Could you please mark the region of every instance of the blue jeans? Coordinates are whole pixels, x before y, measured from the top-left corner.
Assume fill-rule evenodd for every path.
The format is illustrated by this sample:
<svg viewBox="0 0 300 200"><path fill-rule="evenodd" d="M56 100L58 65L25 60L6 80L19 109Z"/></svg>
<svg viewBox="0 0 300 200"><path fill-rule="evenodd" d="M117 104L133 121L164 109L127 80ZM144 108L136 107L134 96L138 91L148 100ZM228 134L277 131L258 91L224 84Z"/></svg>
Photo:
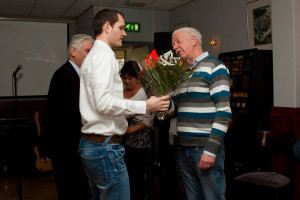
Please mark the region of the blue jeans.
<svg viewBox="0 0 300 200"><path fill-rule="evenodd" d="M103 143L98 143L89 141L81 138L79 146L79 151L84 168L87 175L89 179L89 184L91 193L94 200L130 200L130 196L129 179L127 170L126 165L124 159L125 150L123 146L119 144L108 144L108 140Z"/></svg>
<svg viewBox="0 0 300 200"><path fill-rule="evenodd" d="M205 170L198 168L198 164L202 155L204 148L198 147L190 147L179 145L178 152L178 163L181 171L188 200L225 200L226 180L225 181L224 166L225 152L224 145L221 146L217 155L215 164L212 168Z"/></svg>

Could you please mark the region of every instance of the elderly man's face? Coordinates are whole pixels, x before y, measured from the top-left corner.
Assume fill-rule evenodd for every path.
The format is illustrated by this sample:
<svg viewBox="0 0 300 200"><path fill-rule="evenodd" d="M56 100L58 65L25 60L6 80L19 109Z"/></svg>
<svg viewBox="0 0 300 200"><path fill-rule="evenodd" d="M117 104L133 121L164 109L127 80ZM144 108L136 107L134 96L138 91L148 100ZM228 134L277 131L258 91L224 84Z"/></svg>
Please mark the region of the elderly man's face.
<svg viewBox="0 0 300 200"><path fill-rule="evenodd" d="M74 56L74 60L75 64L79 67L81 67L81 65L87 55L91 49L93 45L93 43L89 40L85 40L83 41L82 42L82 47L78 50L74 48L73 52L72 50L72 55Z"/></svg>
<svg viewBox="0 0 300 200"><path fill-rule="evenodd" d="M172 40L173 49L175 50L176 54L182 58L190 58L192 54L193 48L192 37L188 37L184 32L180 31L174 34Z"/></svg>

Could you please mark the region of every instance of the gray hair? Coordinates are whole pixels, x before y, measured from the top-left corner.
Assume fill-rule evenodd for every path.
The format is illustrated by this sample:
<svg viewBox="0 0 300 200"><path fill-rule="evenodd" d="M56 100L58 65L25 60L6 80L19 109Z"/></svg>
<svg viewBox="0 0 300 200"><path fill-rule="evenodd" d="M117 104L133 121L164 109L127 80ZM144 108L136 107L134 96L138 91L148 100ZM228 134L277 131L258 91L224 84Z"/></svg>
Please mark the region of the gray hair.
<svg viewBox="0 0 300 200"><path fill-rule="evenodd" d="M78 35L74 35L71 40L68 46L68 59L71 55L71 54L70 50L72 46L73 47L77 50L79 51L80 50L82 46L82 42L86 40L88 40L92 42L93 43L94 43L94 39L89 35L85 34L76 34Z"/></svg>
<svg viewBox="0 0 300 200"><path fill-rule="evenodd" d="M195 36L197 38L198 42L202 48L202 36L200 32L196 29L191 27L182 27L184 28L180 28L174 31L172 35L172 37L178 32L182 32L184 33L186 37L191 38L193 36Z"/></svg>

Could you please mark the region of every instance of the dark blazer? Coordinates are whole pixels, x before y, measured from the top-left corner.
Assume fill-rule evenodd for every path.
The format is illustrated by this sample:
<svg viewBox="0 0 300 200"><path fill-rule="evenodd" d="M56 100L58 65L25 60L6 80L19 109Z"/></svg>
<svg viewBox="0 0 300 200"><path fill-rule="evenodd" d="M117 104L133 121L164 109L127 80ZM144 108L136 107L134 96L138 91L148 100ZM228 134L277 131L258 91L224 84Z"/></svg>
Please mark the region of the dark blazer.
<svg viewBox="0 0 300 200"><path fill-rule="evenodd" d="M79 109L79 97L80 79L78 74L69 61L68 61L55 72L53 76L50 84L46 106L44 119L42 123L41 135L40 152L41 156L48 156L52 158L52 163L54 167L54 171L58 195L60 199L85 200L89 200L89 191L88 180L85 174L78 151L81 134L81 117Z"/></svg>
<svg viewBox="0 0 300 200"><path fill-rule="evenodd" d="M45 111L45 115L42 123L40 153L43 154L47 154L51 157L57 158L57 159L65 157L78 151L79 140L81 136L81 117L79 109L79 95L80 79L78 74L68 60L64 65L59 68L54 74L51 81L48 94Z"/></svg>

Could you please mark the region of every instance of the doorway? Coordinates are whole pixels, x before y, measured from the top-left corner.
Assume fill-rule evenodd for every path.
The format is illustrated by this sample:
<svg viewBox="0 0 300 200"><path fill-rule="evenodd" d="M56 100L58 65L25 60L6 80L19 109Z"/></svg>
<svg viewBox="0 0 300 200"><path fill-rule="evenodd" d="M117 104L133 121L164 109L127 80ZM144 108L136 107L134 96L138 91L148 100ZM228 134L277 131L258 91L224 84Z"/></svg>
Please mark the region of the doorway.
<svg viewBox="0 0 300 200"><path fill-rule="evenodd" d="M142 65L143 65L143 61L153 48L153 43L140 42L123 42L125 43L121 46L123 47L115 48L113 49L116 55L116 58L119 64L120 69L121 69L125 62L126 62L130 60L136 61Z"/></svg>

